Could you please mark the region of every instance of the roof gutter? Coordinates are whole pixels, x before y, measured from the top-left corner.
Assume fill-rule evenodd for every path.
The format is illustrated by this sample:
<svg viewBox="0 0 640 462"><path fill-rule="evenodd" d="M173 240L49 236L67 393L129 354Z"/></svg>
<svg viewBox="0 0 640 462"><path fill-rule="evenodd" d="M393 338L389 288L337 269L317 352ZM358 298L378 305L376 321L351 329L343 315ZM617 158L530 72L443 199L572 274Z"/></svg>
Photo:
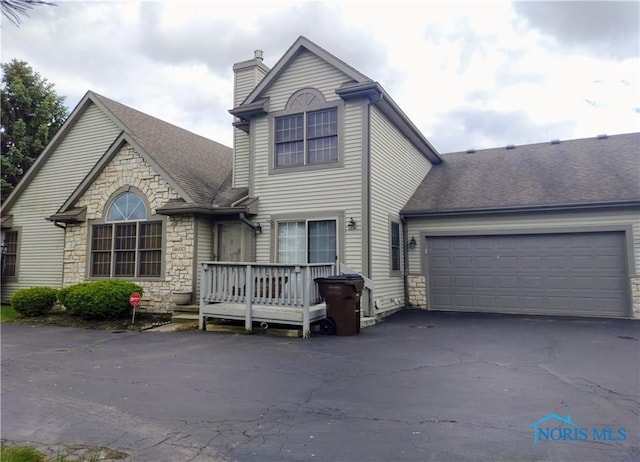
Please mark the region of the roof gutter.
<svg viewBox="0 0 640 462"><path fill-rule="evenodd" d="M480 209L456 209L436 211L401 211L400 215L405 218L437 217L444 216L457 216L480 215L510 213L550 212L556 211L589 210L615 208L635 207L640 206L640 200L633 200L629 201L614 201L585 204L566 204L535 206L520 206Z"/></svg>
<svg viewBox="0 0 640 462"><path fill-rule="evenodd" d="M239 213L247 212L245 207L206 207L195 205L191 206L187 206L179 207L172 207L160 208L155 211L159 214L170 216L188 214L196 214L216 216L221 215L236 215Z"/></svg>

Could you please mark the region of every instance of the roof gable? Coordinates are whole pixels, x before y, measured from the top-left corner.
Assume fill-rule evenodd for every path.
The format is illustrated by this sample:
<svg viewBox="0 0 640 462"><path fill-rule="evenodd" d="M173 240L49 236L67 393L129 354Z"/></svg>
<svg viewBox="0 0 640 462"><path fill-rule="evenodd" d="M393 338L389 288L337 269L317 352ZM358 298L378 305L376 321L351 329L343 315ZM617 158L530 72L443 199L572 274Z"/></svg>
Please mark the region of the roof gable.
<svg viewBox="0 0 640 462"><path fill-rule="evenodd" d="M610 136L606 139L594 138L518 146L512 149L499 148L483 150L472 153L461 152L442 155L444 162L431 169L403 210L405 216L492 212L557 208L579 208L601 206L640 204L640 132L622 135Z"/></svg>
<svg viewBox="0 0 640 462"><path fill-rule="evenodd" d="M62 126L43 150L21 180L16 186L9 196L2 205L1 209L3 215L7 213L15 203L18 198L45 164L65 138L77 123L86 111L94 102L88 92L78 103Z"/></svg>
<svg viewBox="0 0 640 462"><path fill-rule="evenodd" d="M187 203L211 204L232 168L232 149L228 147L146 114L100 95L90 92L97 101L120 122L127 139L146 158L183 198Z"/></svg>
<svg viewBox="0 0 640 462"><path fill-rule="evenodd" d="M371 82L371 79L346 63L303 36L300 36L285 53L268 73L246 98L240 106L249 105L261 98L265 91L280 77L284 70L288 67L298 54L306 50L339 70L350 78L359 83L366 82Z"/></svg>

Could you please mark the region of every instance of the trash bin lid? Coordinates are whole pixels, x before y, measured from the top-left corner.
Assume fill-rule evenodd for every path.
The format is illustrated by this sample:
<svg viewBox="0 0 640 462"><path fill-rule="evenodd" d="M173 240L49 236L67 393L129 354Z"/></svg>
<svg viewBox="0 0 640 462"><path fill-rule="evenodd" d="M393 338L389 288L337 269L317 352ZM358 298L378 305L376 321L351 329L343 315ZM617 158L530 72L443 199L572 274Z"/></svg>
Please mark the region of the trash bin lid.
<svg viewBox="0 0 640 462"><path fill-rule="evenodd" d="M353 282L364 279L358 274L342 274L340 275L335 275L324 277L316 278L314 281L318 283L323 283L344 282Z"/></svg>

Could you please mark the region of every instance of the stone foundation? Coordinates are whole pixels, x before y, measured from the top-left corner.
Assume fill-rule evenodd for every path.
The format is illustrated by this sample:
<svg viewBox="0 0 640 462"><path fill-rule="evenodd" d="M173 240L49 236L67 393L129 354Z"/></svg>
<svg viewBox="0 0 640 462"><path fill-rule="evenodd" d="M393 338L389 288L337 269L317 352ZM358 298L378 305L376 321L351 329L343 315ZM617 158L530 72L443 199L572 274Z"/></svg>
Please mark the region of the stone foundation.
<svg viewBox="0 0 640 462"><path fill-rule="evenodd" d="M632 317L636 319L640 319L640 277L633 277L630 281L631 291Z"/></svg>
<svg viewBox="0 0 640 462"><path fill-rule="evenodd" d="M420 308L428 309L427 298L426 277L422 275L409 275L407 278L409 306Z"/></svg>

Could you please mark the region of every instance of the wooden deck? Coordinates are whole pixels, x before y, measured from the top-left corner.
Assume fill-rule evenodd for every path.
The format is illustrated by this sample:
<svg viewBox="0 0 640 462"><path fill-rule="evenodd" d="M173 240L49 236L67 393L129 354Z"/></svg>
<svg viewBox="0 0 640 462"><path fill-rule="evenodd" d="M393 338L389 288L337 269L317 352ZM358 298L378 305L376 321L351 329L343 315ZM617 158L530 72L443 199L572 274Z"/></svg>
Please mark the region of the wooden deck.
<svg viewBox="0 0 640 462"><path fill-rule="evenodd" d="M320 264L273 264L214 262L203 262L201 266L201 286L199 316L199 327L204 330L207 318L245 320L245 330L252 331L254 321L278 324L302 325L303 337L309 338L311 323L326 318L326 306L320 294L315 279L332 275L336 273L336 265L332 263Z"/></svg>
<svg viewBox="0 0 640 462"><path fill-rule="evenodd" d="M279 324L303 325L304 319L302 307L283 307L268 305L259 305L253 304L251 310L251 321ZM220 302L222 303L214 303L201 306L199 314L199 325L200 329L204 329L207 318L213 318L233 320L244 320L246 317L246 309L245 305L237 303ZM309 322L313 323L326 317L326 303L309 306Z"/></svg>

